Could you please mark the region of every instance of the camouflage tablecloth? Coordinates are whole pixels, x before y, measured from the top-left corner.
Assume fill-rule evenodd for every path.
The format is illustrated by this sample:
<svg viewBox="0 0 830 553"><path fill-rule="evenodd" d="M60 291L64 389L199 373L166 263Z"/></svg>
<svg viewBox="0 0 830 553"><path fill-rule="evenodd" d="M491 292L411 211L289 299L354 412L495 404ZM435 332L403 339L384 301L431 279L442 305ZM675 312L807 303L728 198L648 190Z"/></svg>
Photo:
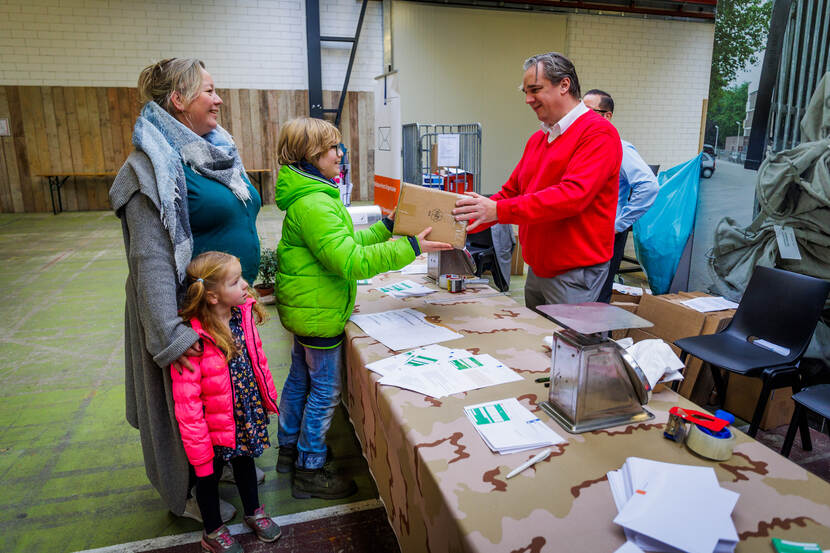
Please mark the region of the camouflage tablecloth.
<svg viewBox="0 0 830 553"><path fill-rule="evenodd" d="M438 399L376 383L380 376L367 370L365 364L394 354L351 322L347 326L347 378L343 396L393 529L404 552L481 551L526 552L612 552L625 542L623 530L612 522L616 511L605 472L622 467L627 457L636 456L669 462L713 467L722 486L741 494L732 516L740 538L737 552L772 551L770 537L815 542L830 549L830 485L740 432L733 457L726 462L711 462L695 456L684 447L661 437L671 405L695 406L670 390L654 394L647 408L656 415L650 422L576 435L568 434L536 405L547 398L547 389L533 380L549 373L550 349L542 342L557 326L488 287L459 294L440 292L424 298L395 299L362 285L358 293L356 312L367 313L410 307L424 312L430 322L446 326L465 336L441 345L492 355L523 376L524 380ZM506 474L537 451L506 455L493 454L463 414L464 406L513 396L569 441L553 448L551 457L507 481ZM408 278L417 282L429 282L425 276L403 276L393 273L374 278L374 287Z"/></svg>

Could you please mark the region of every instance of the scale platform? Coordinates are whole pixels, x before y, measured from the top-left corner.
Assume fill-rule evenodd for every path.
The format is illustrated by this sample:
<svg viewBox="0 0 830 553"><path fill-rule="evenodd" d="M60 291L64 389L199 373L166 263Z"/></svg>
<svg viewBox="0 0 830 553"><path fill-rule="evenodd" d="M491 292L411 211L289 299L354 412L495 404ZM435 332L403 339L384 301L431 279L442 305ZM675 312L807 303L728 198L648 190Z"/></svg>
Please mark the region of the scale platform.
<svg viewBox="0 0 830 553"><path fill-rule="evenodd" d="M549 318L558 324L583 334L591 334L633 328L645 328L653 326L652 323L622 308L601 302L588 302L590 303L541 305L536 308Z"/></svg>

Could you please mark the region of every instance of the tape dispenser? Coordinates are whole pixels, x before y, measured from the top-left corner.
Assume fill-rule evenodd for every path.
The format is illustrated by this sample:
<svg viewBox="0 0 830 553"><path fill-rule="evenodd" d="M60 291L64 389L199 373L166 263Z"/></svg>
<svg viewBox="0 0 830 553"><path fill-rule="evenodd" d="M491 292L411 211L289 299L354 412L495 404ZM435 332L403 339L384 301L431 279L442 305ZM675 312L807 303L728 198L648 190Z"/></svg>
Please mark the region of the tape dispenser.
<svg viewBox="0 0 830 553"><path fill-rule="evenodd" d="M664 431L664 437L680 443L684 442L691 451L705 458L720 461L727 460L731 457L735 441L735 436L728 427L734 420L734 416L723 410L716 411L715 416L695 410L686 409L676 406L670 409L668 422ZM686 431L686 422L690 423L690 429Z"/></svg>

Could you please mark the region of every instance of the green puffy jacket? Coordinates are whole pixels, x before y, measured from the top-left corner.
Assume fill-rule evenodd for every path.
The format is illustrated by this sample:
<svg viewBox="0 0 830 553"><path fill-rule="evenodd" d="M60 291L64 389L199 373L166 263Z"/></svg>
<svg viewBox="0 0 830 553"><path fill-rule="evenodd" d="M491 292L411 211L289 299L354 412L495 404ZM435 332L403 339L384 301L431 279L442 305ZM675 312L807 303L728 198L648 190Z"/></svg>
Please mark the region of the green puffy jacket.
<svg viewBox="0 0 830 553"><path fill-rule="evenodd" d="M278 246L278 273L276 279L276 297L280 319L285 328L298 336L333 337L341 334L354 307L357 279L365 279L386 271L400 269L415 260L415 252L407 239L387 241L392 235L381 221L366 229L355 232L350 215L340 201L338 188L330 182L290 165L283 165L279 172L276 187L276 204L286 214L283 224L282 237Z"/></svg>

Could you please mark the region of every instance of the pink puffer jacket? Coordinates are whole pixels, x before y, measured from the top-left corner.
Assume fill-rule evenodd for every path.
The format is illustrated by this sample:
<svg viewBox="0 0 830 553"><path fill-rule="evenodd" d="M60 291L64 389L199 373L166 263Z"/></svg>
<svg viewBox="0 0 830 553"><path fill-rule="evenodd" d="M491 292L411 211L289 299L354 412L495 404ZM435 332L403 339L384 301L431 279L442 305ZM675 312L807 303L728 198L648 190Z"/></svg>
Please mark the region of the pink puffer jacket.
<svg viewBox="0 0 830 553"><path fill-rule="evenodd" d="M181 375L171 366L172 387L176 416L188 460L194 466L197 477L207 476L213 473L213 446L218 445L235 448L235 423L233 413L234 398L231 377L225 357L212 338L203 328L199 320L191 319L191 327L202 337L203 355L189 358L196 371L192 372L185 367ZM277 393L254 321L252 298L240 307L242 314L242 323L246 344L263 405L268 412L277 413Z"/></svg>

